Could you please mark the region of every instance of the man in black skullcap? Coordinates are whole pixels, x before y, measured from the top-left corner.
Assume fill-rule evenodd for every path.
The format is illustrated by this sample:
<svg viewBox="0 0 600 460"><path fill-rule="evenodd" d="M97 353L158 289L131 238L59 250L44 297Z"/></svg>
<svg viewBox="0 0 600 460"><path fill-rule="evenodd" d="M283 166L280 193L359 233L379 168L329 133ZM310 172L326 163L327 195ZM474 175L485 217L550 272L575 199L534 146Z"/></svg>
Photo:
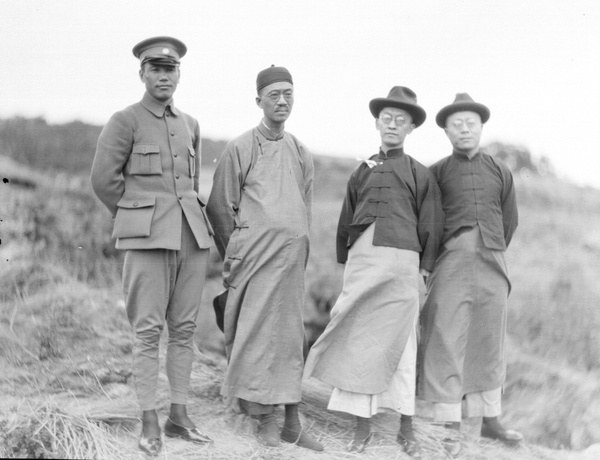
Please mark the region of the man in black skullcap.
<svg viewBox="0 0 600 460"><path fill-rule="evenodd" d="M301 380L304 361L303 356L304 332L303 317L305 282L304 273L308 257L313 178L313 161L310 153L296 137L283 129L291 112L294 100L294 89L291 75L285 68L272 66L258 73L256 105L264 112L260 123L228 144L216 169L207 211L215 230L215 243L224 262L223 274L227 297L224 318L225 341L228 364L221 393L228 398L237 398L243 411L259 420L258 439L267 446L279 446L281 440L318 451L324 448L300 427L298 404L301 399ZM275 405L285 404L285 423L280 433L274 411Z"/></svg>
<svg viewBox="0 0 600 460"><path fill-rule="evenodd" d="M153 37L137 44L132 52L140 61L139 77L147 89L142 100L113 115L100 134L91 174L92 186L99 199L106 205L114 219L113 237L117 239L116 248L126 251L123 269L123 284L127 315L134 332L133 367L137 395L142 412L142 431L139 447L149 455L158 455L162 446L161 431L156 410L156 390L159 371L159 340L166 321L169 333L166 368L171 390L170 413L164 427L165 435L200 443L211 442L209 438L198 430L188 416L186 408L193 355L193 337L204 283L212 232L198 197L200 162L200 135L198 121L174 107L173 98L180 76L180 58L186 54L186 47L181 41L171 37Z"/></svg>
<svg viewBox="0 0 600 460"><path fill-rule="evenodd" d="M454 102L439 111L436 120L452 144L453 152L430 167L440 187L445 218L443 238L434 270L428 281L427 296L422 315L422 333L418 396L431 403L434 420L446 423L451 430L444 444L452 456L460 453L460 423L462 417L484 417L480 435L514 445L523 439L519 432L505 429L500 423L502 388L506 375L505 345L507 302L510 286L504 255L518 224L518 213L512 174L504 164L479 149L483 126L490 117L489 109L465 93L458 93Z"/></svg>

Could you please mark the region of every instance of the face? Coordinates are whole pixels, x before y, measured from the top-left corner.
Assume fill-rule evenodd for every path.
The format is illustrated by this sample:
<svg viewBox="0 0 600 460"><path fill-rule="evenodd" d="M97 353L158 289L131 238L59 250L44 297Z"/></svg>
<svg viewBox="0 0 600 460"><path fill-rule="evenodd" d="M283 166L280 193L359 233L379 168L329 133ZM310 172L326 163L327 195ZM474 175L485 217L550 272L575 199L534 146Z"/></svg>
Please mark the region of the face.
<svg viewBox="0 0 600 460"><path fill-rule="evenodd" d="M468 111L463 111L451 114L446 120L446 126L445 131L455 151L465 153L469 155L475 154L479 149L479 145L483 127L479 113Z"/></svg>
<svg viewBox="0 0 600 460"><path fill-rule="evenodd" d="M271 127L281 127L290 115L293 105L294 100L293 85L288 82L276 82L262 89L256 99L256 103L264 112L265 123Z"/></svg>
<svg viewBox="0 0 600 460"><path fill-rule="evenodd" d="M151 63L146 63L140 71L140 79L145 84L147 92L154 98L161 102L167 102L172 98L179 82L180 74L179 68L174 66L155 65Z"/></svg>
<svg viewBox="0 0 600 460"><path fill-rule="evenodd" d="M406 136L414 130L415 126L412 120L412 116L405 110L393 107L387 107L382 109L376 121L376 128L379 132L381 137L381 145L384 150L402 147ZM391 120L386 123L387 119Z"/></svg>

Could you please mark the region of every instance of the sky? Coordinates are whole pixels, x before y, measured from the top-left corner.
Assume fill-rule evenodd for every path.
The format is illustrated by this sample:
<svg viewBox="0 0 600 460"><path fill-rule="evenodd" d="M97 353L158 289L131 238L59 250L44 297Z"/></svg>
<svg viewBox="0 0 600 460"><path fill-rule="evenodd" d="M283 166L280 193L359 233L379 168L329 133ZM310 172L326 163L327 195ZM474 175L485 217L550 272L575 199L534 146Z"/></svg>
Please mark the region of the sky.
<svg viewBox="0 0 600 460"><path fill-rule="evenodd" d="M427 121L406 138L405 151L428 166L451 152L450 142L435 122L436 112L453 101L457 92L465 92L491 109L491 116L483 131L482 144L498 141L527 148L534 157L548 157L559 176L581 185L600 187L600 161L595 136L599 131L600 81L600 3L596 0L536 0L518 1L482 0L315 0L187 0L0 0L0 49L5 69L0 78L0 119L14 116L43 117L51 124L77 120L103 125L113 113L141 99L144 89L138 75L139 62L130 51L136 43L151 36L166 35L178 37L189 49L181 64L181 81L174 98L177 106L199 120L203 137L227 141L258 124L263 114L254 102L256 73L272 64L286 67L294 78L295 104L285 128L296 135L313 153L365 159L378 151L380 139L367 105L372 98L385 97L394 85L407 86L417 93L419 103L427 112Z"/></svg>

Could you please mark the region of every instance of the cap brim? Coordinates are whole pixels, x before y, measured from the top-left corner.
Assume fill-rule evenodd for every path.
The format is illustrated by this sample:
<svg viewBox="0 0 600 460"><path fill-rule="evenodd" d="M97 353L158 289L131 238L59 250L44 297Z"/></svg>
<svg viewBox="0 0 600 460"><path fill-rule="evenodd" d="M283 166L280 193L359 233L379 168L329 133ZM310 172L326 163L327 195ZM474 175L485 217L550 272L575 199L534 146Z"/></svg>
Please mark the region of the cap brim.
<svg viewBox="0 0 600 460"><path fill-rule="evenodd" d="M180 65L180 63L177 59L161 56L156 57L148 56L141 61L140 65L142 66L146 63L150 63L155 65L170 66L176 67Z"/></svg>

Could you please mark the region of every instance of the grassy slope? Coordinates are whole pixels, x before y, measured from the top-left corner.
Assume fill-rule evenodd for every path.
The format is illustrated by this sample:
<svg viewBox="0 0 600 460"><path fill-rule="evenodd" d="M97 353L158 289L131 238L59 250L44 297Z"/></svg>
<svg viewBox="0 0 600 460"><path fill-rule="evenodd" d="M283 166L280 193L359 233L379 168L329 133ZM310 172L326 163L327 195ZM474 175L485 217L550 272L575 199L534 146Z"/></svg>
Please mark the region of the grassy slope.
<svg viewBox="0 0 600 460"><path fill-rule="evenodd" d="M67 457L138 458L134 436L140 428L130 379L131 338L123 310L120 290L110 274L118 271L118 258L106 241L108 214L90 200L86 182L66 177L47 178L22 169L17 174L35 178L38 190L3 185L0 206L0 364L4 370L0 378L0 392L5 396L0 403L0 456L53 454ZM513 280L509 329L512 333L507 391L507 420L527 433L528 441L548 443L548 434L557 441L554 447L573 445L580 447L596 442L594 416L600 412L588 403L590 396L600 392L588 369L597 368L597 336L592 330L598 323L596 280L599 268L595 260L600 246L592 229L598 227L600 193L559 183L523 178L518 181L522 223L507 256ZM191 412L215 439L214 447L201 449L168 439L165 448L171 458L353 458L343 450L351 435L352 424L346 417L326 412L327 389L306 383L305 425L325 443L328 454L315 455L292 446L274 451L259 447L253 437L254 423L224 405L217 393L225 362L219 354L222 340L214 324L209 300L220 288L218 277L212 277L206 285L198 334L199 351L194 369ZM308 289L307 318L318 325L340 291L342 267L335 264L333 242L337 217L347 177L355 164L321 157L317 163L311 257L307 271ZM517 451L468 441L464 458L572 458L570 452L552 451L529 444ZM380 431L372 448L359 458L404 458L393 441L398 419L383 414L376 419ZM430 458L440 457L439 428L419 419L418 434ZM161 373L159 402L163 419L168 402L166 377ZM213 255L212 275L218 275L218 259Z"/></svg>

